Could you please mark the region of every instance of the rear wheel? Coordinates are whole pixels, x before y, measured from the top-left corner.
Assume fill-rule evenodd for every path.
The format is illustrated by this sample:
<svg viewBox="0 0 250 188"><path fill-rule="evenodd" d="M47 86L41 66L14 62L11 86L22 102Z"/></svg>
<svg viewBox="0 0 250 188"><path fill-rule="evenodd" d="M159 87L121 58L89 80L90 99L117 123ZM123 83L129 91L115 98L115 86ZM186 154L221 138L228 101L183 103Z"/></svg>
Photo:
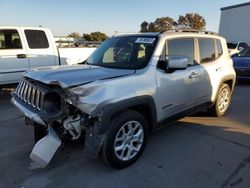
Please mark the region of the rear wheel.
<svg viewBox="0 0 250 188"><path fill-rule="evenodd" d="M135 111L127 111L117 116L111 121L110 128L107 133L103 148L103 156L106 162L113 167L118 168L124 168L132 164L139 158L143 151L145 147L147 139L148 127L147 123L144 117L139 113Z"/></svg>
<svg viewBox="0 0 250 188"><path fill-rule="evenodd" d="M228 84L224 83L223 83L220 88L216 98L215 104L209 109L209 112L213 115L218 117L222 117L225 114L229 107L231 100L231 90Z"/></svg>

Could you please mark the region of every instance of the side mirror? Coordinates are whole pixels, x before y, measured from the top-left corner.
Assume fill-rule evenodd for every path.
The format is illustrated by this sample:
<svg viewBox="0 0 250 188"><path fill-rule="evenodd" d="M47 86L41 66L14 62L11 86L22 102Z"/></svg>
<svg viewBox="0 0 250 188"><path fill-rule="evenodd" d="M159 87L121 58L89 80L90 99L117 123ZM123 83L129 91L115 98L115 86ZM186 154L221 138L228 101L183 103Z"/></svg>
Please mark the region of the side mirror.
<svg viewBox="0 0 250 188"><path fill-rule="evenodd" d="M188 66L189 58L186 56L168 56L167 58L166 56L167 63L168 61L167 68L170 69L186 69Z"/></svg>

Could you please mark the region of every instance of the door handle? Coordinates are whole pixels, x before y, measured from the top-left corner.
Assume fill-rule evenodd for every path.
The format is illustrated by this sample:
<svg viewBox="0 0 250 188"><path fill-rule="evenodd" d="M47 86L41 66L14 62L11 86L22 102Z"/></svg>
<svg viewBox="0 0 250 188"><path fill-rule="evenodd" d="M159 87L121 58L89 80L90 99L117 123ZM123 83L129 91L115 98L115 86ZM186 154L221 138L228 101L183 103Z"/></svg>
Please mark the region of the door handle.
<svg viewBox="0 0 250 188"><path fill-rule="evenodd" d="M224 67L218 67L220 68L216 68L217 73L218 72L223 70L221 69Z"/></svg>
<svg viewBox="0 0 250 188"><path fill-rule="evenodd" d="M195 72L192 72L189 76L190 79L195 78L199 76L199 74Z"/></svg>
<svg viewBox="0 0 250 188"><path fill-rule="evenodd" d="M27 55L25 54L17 54L17 58L27 58Z"/></svg>

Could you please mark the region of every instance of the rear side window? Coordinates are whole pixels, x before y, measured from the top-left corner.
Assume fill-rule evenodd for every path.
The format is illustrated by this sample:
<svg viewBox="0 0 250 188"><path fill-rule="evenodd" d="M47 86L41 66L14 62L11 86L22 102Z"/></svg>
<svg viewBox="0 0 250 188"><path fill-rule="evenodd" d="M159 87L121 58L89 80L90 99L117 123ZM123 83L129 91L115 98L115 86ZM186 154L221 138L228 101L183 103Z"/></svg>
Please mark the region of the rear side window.
<svg viewBox="0 0 250 188"><path fill-rule="evenodd" d="M199 41L200 57L200 63L205 63L210 62L215 60L215 48L214 39L204 38L199 38L198 41Z"/></svg>
<svg viewBox="0 0 250 188"><path fill-rule="evenodd" d="M18 35L18 31L13 29L9 30L5 29L7 30L0 30L0 49L22 49L22 46L19 34Z"/></svg>
<svg viewBox="0 0 250 188"><path fill-rule="evenodd" d="M168 51L167 55L170 57L181 56L188 57L189 61L188 60L188 65L194 65L194 39L192 38L180 38L182 39L177 39L169 40L167 43L167 47Z"/></svg>
<svg viewBox="0 0 250 188"><path fill-rule="evenodd" d="M49 45L45 32L40 30L25 30L25 33L29 47L29 48L34 49L49 48Z"/></svg>
<svg viewBox="0 0 250 188"><path fill-rule="evenodd" d="M223 53L223 49L222 48L221 41L217 39L215 40L216 42L216 44L218 56L219 58Z"/></svg>

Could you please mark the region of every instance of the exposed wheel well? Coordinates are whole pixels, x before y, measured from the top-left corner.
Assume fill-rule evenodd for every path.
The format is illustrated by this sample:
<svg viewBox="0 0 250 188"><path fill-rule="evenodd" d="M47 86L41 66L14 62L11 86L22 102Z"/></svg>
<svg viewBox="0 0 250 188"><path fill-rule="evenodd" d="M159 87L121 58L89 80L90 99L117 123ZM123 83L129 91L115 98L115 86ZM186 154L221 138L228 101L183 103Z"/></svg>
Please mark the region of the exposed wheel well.
<svg viewBox="0 0 250 188"><path fill-rule="evenodd" d="M233 85L233 80L227 80L223 82L227 84L228 84L230 88L231 92L232 91Z"/></svg>
<svg viewBox="0 0 250 188"><path fill-rule="evenodd" d="M147 121L149 126L149 129L151 132L154 126L154 122L153 117L151 110L149 106L145 104L141 104L143 105L139 105L129 108L130 109L136 111L143 115Z"/></svg>
<svg viewBox="0 0 250 188"><path fill-rule="evenodd" d="M112 119L116 116L122 112L126 111L127 110L132 110L138 112L143 115L147 122L149 127L149 131L152 131L155 125L155 123L152 112L149 105L145 104L142 104L138 105L132 106L126 109L124 109L114 114L111 119Z"/></svg>

